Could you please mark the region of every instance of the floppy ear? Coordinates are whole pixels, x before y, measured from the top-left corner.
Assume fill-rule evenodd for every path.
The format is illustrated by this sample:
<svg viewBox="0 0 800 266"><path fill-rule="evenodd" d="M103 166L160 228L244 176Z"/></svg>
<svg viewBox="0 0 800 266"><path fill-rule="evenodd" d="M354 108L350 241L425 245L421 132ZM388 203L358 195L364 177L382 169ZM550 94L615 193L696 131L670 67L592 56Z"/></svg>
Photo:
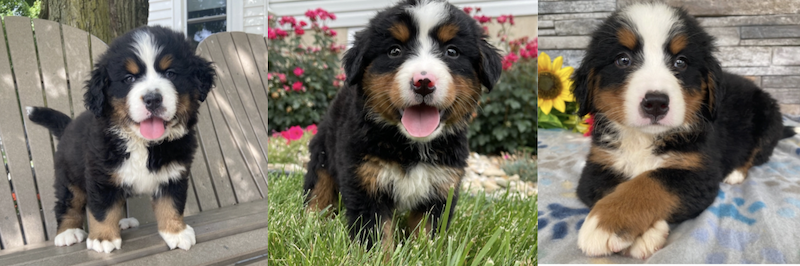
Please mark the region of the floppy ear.
<svg viewBox="0 0 800 266"><path fill-rule="evenodd" d="M591 84L595 78L594 71L587 66L586 61L573 73L573 83L572 87L573 93L579 105L578 115L582 117L590 113L596 112L592 103L591 86L596 86L600 84Z"/></svg>
<svg viewBox="0 0 800 266"><path fill-rule="evenodd" d="M479 78L482 83L490 92L502 73L502 68L501 57L496 48L484 40L479 42L481 57Z"/></svg>
<svg viewBox="0 0 800 266"><path fill-rule="evenodd" d="M723 87L718 85L721 83L719 81L722 75L722 71L718 62L712 58L710 62L708 60L709 68L708 73L703 78L706 85L707 86L704 105L705 104L707 108L704 112L710 120L716 119L718 105L721 106L725 92Z"/></svg>
<svg viewBox="0 0 800 266"><path fill-rule="evenodd" d="M214 83L215 71L211 63L201 57L193 56L190 72L192 74L195 87L197 88L198 96L199 101L204 102Z"/></svg>
<svg viewBox="0 0 800 266"><path fill-rule="evenodd" d="M84 94L84 104L86 109L92 112L95 116L100 117L102 116L106 105L108 104L105 100L104 90L109 84L110 80L105 65L97 64L91 74L91 79L86 82L85 86L87 90Z"/></svg>
<svg viewBox="0 0 800 266"><path fill-rule="evenodd" d="M343 66L346 76L346 82L351 85L357 84L362 78L368 62L364 62L364 57L369 47L369 36L367 33L368 28L357 33L352 47L347 50L343 58Z"/></svg>

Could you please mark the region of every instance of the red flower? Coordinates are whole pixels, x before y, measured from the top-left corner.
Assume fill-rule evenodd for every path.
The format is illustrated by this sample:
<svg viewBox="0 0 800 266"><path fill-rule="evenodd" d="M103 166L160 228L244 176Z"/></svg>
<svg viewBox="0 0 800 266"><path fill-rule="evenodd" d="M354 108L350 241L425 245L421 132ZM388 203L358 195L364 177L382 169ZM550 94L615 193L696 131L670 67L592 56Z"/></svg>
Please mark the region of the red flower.
<svg viewBox="0 0 800 266"><path fill-rule="evenodd" d="M477 16L474 16L474 19L478 20L479 23L483 24L489 22L491 22L491 17L488 17L484 15L479 16L475 15Z"/></svg>
<svg viewBox="0 0 800 266"><path fill-rule="evenodd" d="M335 14L331 13L328 13L328 17L332 20L336 20L336 18Z"/></svg>
<svg viewBox="0 0 800 266"><path fill-rule="evenodd" d="M334 80L333 82L333 86L335 87L339 87L340 85L340 81L338 80Z"/></svg>
<svg viewBox="0 0 800 266"><path fill-rule="evenodd" d="M286 76L285 74L279 73L278 76L279 80L281 83L285 83L286 81Z"/></svg>
<svg viewBox="0 0 800 266"><path fill-rule="evenodd" d="M329 33L330 37L331 35L332 37L337 35L337 32L334 30L330 30Z"/></svg>
<svg viewBox="0 0 800 266"><path fill-rule="evenodd" d="M589 114L589 117L585 120L589 127L588 131L585 134L584 132L584 136L591 136L592 131L594 126L594 116L591 114Z"/></svg>
<svg viewBox="0 0 800 266"><path fill-rule="evenodd" d="M504 70L508 70L513 64L519 60L519 56L518 56L514 53L509 53L509 54L502 58L502 69Z"/></svg>
<svg viewBox="0 0 800 266"><path fill-rule="evenodd" d="M304 132L300 126L292 126L287 130L280 133L283 138L287 139L287 143L291 142L292 141L298 140L303 137Z"/></svg>
<svg viewBox="0 0 800 266"><path fill-rule="evenodd" d="M317 132L317 126L314 124L312 124L306 127L306 131L311 133L312 134L316 134Z"/></svg>
<svg viewBox="0 0 800 266"><path fill-rule="evenodd" d="M513 14L509 14L511 15L508 15L508 20L509 18L510 25L513 25L511 26L515 25L514 18Z"/></svg>
<svg viewBox="0 0 800 266"><path fill-rule="evenodd" d="M300 21L299 24L300 27L304 27L304 26L308 25L307 22L303 21Z"/></svg>
<svg viewBox="0 0 800 266"><path fill-rule="evenodd" d="M289 91L290 87L288 85L284 85L283 87L285 91Z"/></svg>
<svg viewBox="0 0 800 266"><path fill-rule="evenodd" d="M276 32L274 28L269 28L268 26L268 39L276 39L277 37L277 36Z"/></svg>
<svg viewBox="0 0 800 266"><path fill-rule="evenodd" d="M506 15L502 15L497 18L497 22L501 24L505 23L507 19L507 16Z"/></svg>
<svg viewBox="0 0 800 266"><path fill-rule="evenodd" d="M296 24L296 19L292 16L283 16L285 17L281 17L280 21L278 22L282 25L286 24L290 24L293 28Z"/></svg>
<svg viewBox="0 0 800 266"><path fill-rule="evenodd" d="M465 13L470 14L472 12L473 8L471 7L464 7L463 10Z"/></svg>
<svg viewBox="0 0 800 266"><path fill-rule="evenodd" d="M526 48L531 54L532 52L532 57L538 57L538 38L536 38L532 41L527 43Z"/></svg>
<svg viewBox="0 0 800 266"><path fill-rule="evenodd" d="M305 12L305 16L309 18L312 21L316 21L317 17L317 12L316 12L313 10L307 10L309 11Z"/></svg>
<svg viewBox="0 0 800 266"><path fill-rule="evenodd" d="M272 73L268 73L267 78L268 76L268 80L271 80L272 78Z"/></svg>
<svg viewBox="0 0 800 266"><path fill-rule="evenodd" d="M288 36L287 32L279 28L277 28L276 27L275 32L278 37L284 37Z"/></svg>
<svg viewBox="0 0 800 266"><path fill-rule="evenodd" d="M304 29L303 29L299 27L298 27L296 28L295 29L295 33L298 35L303 35L305 33Z"/></svg>
<svg viewBox="0 0 800 266"><path fill-rule="evenodd" d="M296 67L293 72L295 75L299 77L303 75L304 71L302 68L298 67Z"/></svg>
<svg viewBox="0 0 800 266"><path fill-rule="evenodd" d="M343 73L341 73L337 75L336 76L335 78L339 80L344 81L346 79L346 75Z"/></svg>
<svg viewBox="0 0 800 266"><path fill-rule="evenodd" d="M301 91L303 88L303 83L300 81L295 81L297 82L293 83L292 88L294 91Z"/></svg>

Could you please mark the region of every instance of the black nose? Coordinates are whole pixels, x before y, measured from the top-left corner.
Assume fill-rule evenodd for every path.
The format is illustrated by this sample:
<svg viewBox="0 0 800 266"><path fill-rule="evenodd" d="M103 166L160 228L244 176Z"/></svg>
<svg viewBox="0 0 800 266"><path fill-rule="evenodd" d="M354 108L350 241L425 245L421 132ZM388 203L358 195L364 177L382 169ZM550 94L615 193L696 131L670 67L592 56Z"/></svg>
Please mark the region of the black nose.
<svg viewBox="0 0 800 266"><path fill-rule="evenodd" d="M669 109L669 98L666 94L653 92L648 92L645 96L641 103L641 109L645 116L651 119L655 122L663 118L667 113Z"/></svg>
<svg viewBox="0 0 800 266"><path fill-rule="evenodd" d="M156 109L160 108L162 103L162 97L160 93L156 93L150 92L152 93L148 93L142 98L143 102L144 100L145 106L148 110L153 111Z"/></svg>
<svg viewBox="0 0 800 266"><path fill-rule="evenodd" d="M414 92L423 96L425 96L435 91L435 85L434 87L432 83L429 78L424 78L413 83Z"/></svg>

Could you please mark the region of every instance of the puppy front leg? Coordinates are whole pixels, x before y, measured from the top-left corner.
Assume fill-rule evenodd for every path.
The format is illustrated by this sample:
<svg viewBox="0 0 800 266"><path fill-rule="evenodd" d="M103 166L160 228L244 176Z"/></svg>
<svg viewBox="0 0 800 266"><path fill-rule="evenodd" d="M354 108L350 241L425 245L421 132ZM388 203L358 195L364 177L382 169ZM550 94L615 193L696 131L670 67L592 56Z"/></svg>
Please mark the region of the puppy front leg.
<svg viewBox="0 0 800 266"><path fill-rule="evenodd" d="M116 249L121 249L121 240L119 222L123 216L123 206L124 200L120 197L116 196L117 194L106 192L110 197L111 201L105 201L103 195L91 195L88 206L89 230L89 234L87 242L87 248L99 252L109 253Z"/></svg>
<svg viewBox="0 0 800 266"><path fill-rule="evenodd" d="M170 249L180 248L188 251L192 245L196 244L196 239L194 229L183 221L183 214L186 201L188 186L188 178L181 178L183 179L170 181L168 184L161 186L160 192L153 197L152 202L153 208L157 222L159 233Z"/></svg>

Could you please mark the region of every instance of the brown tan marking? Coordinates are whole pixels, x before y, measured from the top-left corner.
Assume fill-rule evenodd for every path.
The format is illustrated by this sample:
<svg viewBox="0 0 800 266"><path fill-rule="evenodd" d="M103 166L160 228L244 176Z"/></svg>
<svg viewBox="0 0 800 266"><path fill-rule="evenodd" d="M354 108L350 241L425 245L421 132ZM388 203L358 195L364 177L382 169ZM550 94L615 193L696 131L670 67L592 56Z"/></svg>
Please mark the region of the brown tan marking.
<svg viewBox="0 0 800 266"><path fill-rule="evenodd" d="M708 95L708 109L709 111L713 111L715 107L714 105L715 101L715 95L716 85L715 83L713 74L709 73L707 76L707 80L705 81L706 87L707 87L706 92Z"/></svg>
<svg viewBox="0 0 800 266"><path fill-rule="evenodd" d="M173 61L173 56L170 54L166 54L168 55L163 56L159 62L159 67L161 70L165 70L168 69Z"/></svg>
<svg viewBox="0 0 800 266"><path fill-rule="evenodd" d="M470 114L471 114L476 110L478 101L480 100L481 88L480 81L477 79L469 79L462 76L455 75L453 78L453 89L449 90L449 94L445 96L444 101L443 100L445 106L449 106L450 112L449 116L445 122L448 125L459 128L465 128L468 126Z"/></svg>
<svg viewBox="0 0 800 266"><path fill-rule="evenodd" d="M616 162L616 158L612 154L606 150L602 148L592 145L590 148L590 152L587 160L593 163L601 165L604 169L612 166Z"/></svg>
<svg viewBox="0 0 800 266"><path fill-rule="evenodd" d="M118 99L114 98L111 102L112 111L110 119L113 124L123 126L133 122L128 116L128 105L125 99Z"/></svg>
<svg viewBox="0 0 800 266"><path fill-rule="evenodd" d="M614 191L598 201L592 209L589 216L597 215L599 220L598 227L617 234L621 237L630 240L646 231L658 220L667 220L672 213L679 205L679 197L669 192L657 181L650 177L652 171L648 171L632 179L617 186Z"/></svg>
<svg viewBox="0 0 800 266"><path fill-rule="evenodd" d="M740 171L745 179L746 177L747 179L749 169L753 166L753 163L756 156L761 150L761 147L757 147L752 150L752 151L750 156L749 156L747 161L741 166L736 168L736 170Z"/></svg>
<svg viewBox="0 0 800 266"><path fill-rule="evenodd" d="M102 221L98 221L93 215L92 211L88 211L89 225L89 234L88 238L101 241L106 240L111 241L120 238L120 231L119 222L123 217L123 201L120 201L110 206L105 212L105 216Z"/></svg>
<svg viewBox="0 0 800 266"><path fill-rule="evenodd" d="M594 73L590 73L589 86L590 91L589 96L593 100L593 104L599 112L604 114L608 118L613 121L623 124L625 123L624 103L624 99L623 95L626 84L608 88L600 89L600 77L596 75L590 75Z"/></svg>
<svg viewBox="0 0 800 266"><path fill-rule="evenodd" d="M178 212L174 204L172 197L168 195L162 195L162 196L152 201L153 208L158 226L158 231L173 234L177 234L183 231L187 227L183 220L183 214Z"/></svg>
<svg viewBox="0 0 800 266"><path fill-rule="evenodd" d="M363 158L363 162L356 170L356 176L360 179L363 190L364 188L370 195L376 195L380 189L378 186L378 177L381 171L389 167L400 167L394 163L388 162L381 159L373 156L368 155Z"/></svg>
<svg viewBox="0 0 800 266"><path fill-rule="evenodd" d="M438 29L437 34L439 41L444 42L442 43L447 42L452 39L457 35L459 29L456 25L452 24L445 24Z"/></svg>
<svg viewBox="0 0 800 266"><path fill-rule="evenodd" d="M399 108L403 106L403 102L401 96L401 90L394 81L396 73L380 74L374 74L370 73L371 64L365 71L365 76L363 80L364 89L366 100L366 105L370 107L372 111L379 115L385 120L394 123L399 123Z"/></svg>
<svg viewBox="0 0 800 266"><path fill-rule="evenodd" d="M686 109L684 116L684 120L686 124L692 125L697 123L702 115L701 109L704 104L705 95L708 89L708 85L705 81L701 81L701 86L699 91L683 89L683 96Z"/></svg>
<svg viewBox="0 0 800 266"><path fill-rule="evenodd" d="M617 37L619 41L619 43L631 50L633 50L636 46L638 41L636 36L630 29L624 28L622 28L617 31Z"/></svg>
<svg viewBox="0 0 800 266"><path fill-rule="evenodd" d="M408 28L405 24L398 22L394 24L388 29L394 38L404 43L407 42L410 37L410 33Z"/></svg>
<svg viewBox="0 0 800 266"><path fill-rule="evenodd" d="M83 223L86 200L86 195L84 191L79 188L75 186L69 186L68 189L72 193L73 197L70 201L67 209L65 213L60 217L60 221L58 227L57 234L61 233L68 229L79 228L83 228Z"/></svg>
<svg viewBox="0 0 800 266"><path fill-rule="evenodd" d="M670 152L662 165L662 168L676 169L691 170L695 170L703 168L705 164L703 163L705 162L704 158L700 153L696 152Z"/></svg>
<svg viewBox="0 0 800 266"><path fill-rule="evenodd" d="M135 75L139 73L140 70L136 61L130 58L127 58L125 62L125 67L128 72Z"/></svg>
<svg viewBox="0 0 800 266"><path fill-rule="evenodd" d="M428 213L416 211L411 211L409 215L408 222L408 228L409 232L412 232L412 236L418 236L420 229L424 229L426 234L430 233L432 229L432 223L429 216L427 219L424 219ZM425 220L425 224L421 225L422 221Z"/></svg>
<svg viewBox="0 0 800 266"><path fill-rule="evenodd" d="M681 51L687 46L688 42L688 38L685 34L680 34L674 37L673 37L669 44L669 49L672 54L677 54Z"/></svg>
<svg viewBox="0 0 800 266"><path fill-rule="evenodd" d="M336 204L337 199L336 194L335 184L332 178L325 169L319 169L316 171L317 175L317 182L310 192L310 200L306 209L306 211L313 212L318 212L324 209L328 206ZM329 212L330 215L333 212Z"/></svg>

